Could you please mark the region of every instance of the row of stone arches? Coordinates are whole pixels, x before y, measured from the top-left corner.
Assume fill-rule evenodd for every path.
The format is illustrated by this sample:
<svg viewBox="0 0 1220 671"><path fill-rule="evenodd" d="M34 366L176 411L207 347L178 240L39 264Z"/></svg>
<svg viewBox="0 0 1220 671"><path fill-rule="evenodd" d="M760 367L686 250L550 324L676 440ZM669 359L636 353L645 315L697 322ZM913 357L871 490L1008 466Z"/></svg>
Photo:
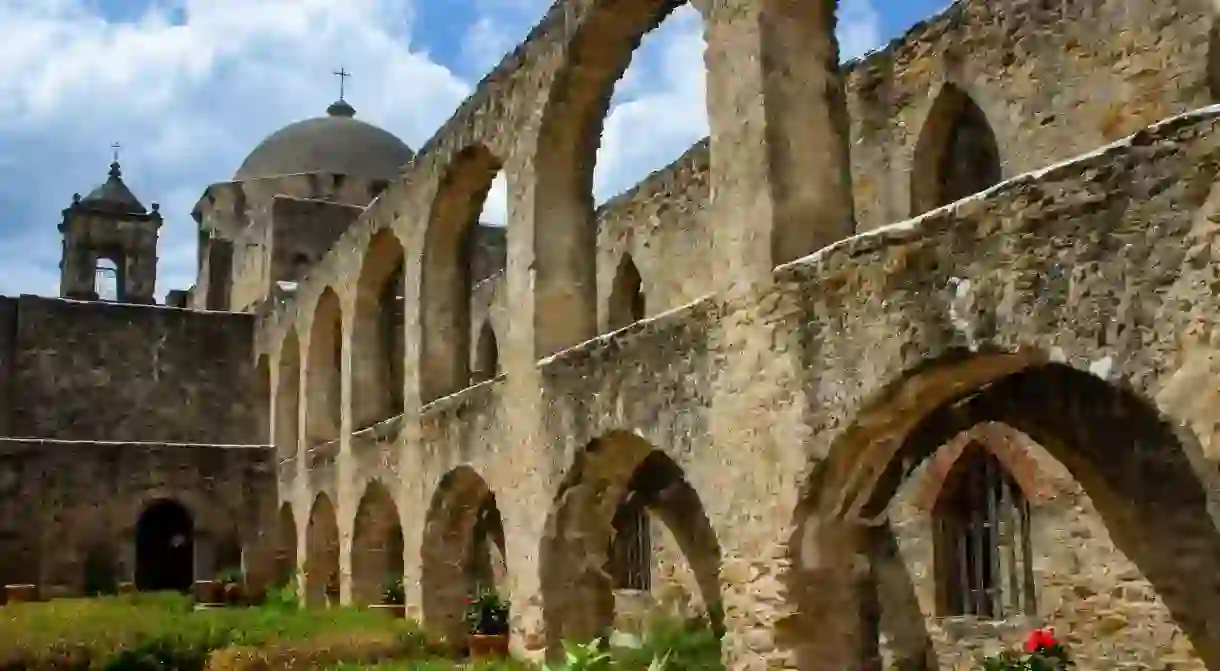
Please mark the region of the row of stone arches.
<svg viewBox="0 0 1220 671"><path fill-rule="evenodd" d="M953 368L980 365L976 357L916 371L881 391L816 464L793 516L785 563L758 567L766 581L750 589L775 590L790 613L775 626L776 642L800 659L799 668L815 668L831 654L848 667L879 654L882 640L892 654L914 658L935 655L934 618L965 616L986 619L1047 614L1040 606L1046 566L1034 567L1030 558L1046 549L1030 547L1036 509L1055 498L1044 490L1043 477L1015 441L1027 441L1053 457L1087 495L1104 525L1105 540L1155 590L1157 626L1182 629L1204 662L1215 662L1218 643L1207 624L1220 541L1209 508L1210 475L1195 466L1196 441L1176 430L1136 393L1065 365L1012 362L1007 372L958 387L919 386ZM611 431L579 452L552 499L538 546L540 586L547 644L602 635L616 620L616 591L624 587L615 547L627 507L643 507L652 522L668 531L686 565L705 620L718 631L732 625L724 620L725 589L741 590L725 576L721 545L727 538L740 552L740 529L727 529L709 516L688 468L702 468L690 455L670 455L634 433ZM422 606L431 625L450 633L459 629L461 598L478 584L505 586L505 539L516 527L507 526L484 479L466 466L444 476L427 513L420 550ZM921 576L896 560L895 501L903 487L914 481L929 491L924 505L943 528L929 535L934 596L921 595ZM338 545L333 506L320 496L307 527ZM385 566L355 553L390 552L404 558L401 544L355 541L352 566ZM321 561L338 570L337 549L324 554L308 542L307 568ZM358 512L357 539L376 526L366 512ZM393 510L389 494L373 494L382 504L367 509ZM950 377L968 381L971 371L954 370ZM402 538L380 530L369 538Z"/></svg>

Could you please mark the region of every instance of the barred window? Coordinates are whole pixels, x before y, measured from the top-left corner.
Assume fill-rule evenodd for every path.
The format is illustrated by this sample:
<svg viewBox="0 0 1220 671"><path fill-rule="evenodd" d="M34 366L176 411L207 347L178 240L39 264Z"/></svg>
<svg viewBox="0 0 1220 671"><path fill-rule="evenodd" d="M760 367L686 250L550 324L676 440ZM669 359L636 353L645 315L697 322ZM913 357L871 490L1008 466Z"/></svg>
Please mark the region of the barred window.
<svg viewBox="0 0 1220 671"><path fill-rule="evenodd" d="M940 611L947 616L967 615L990 619L1000 619L1034 610L1034 598L1028 504L1016 483L992 453L979 445L969 445L949 476L934 512L936 528L935 551Z"/></svg>
<svg viewBox="0 0 1220 671"><path fill-rule="evenodd" d="M646 507L640 502L639 497L632 493L616 512L613 524L614 534L611 549L611 573L615 589L625 589L646 591L651 589L651 542L649 518Z"/></svg>

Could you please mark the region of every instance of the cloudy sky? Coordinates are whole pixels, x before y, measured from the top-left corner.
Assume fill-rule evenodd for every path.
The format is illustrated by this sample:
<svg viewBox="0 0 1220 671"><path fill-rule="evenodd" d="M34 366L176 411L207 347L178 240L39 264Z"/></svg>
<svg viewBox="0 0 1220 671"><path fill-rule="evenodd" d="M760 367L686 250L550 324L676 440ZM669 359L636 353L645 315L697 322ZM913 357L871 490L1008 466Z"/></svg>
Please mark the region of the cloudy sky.
<svg viewBox="0 0 1220 671"><path fill-rule="evenodd" d="M157 294L191 285L194 278L195 238L189 212L208 184L228 179L251 149L265 136L289 122L320 114L337 96L336 68L352 70L347 97L362 119L389 129L417 149L447 117L485 72L540 19L550 0L0 0L0 295L57 294L60 244L56 225L73 192L85 193L105 179L113 142L120 142L124 179L146 205L158 201L167 221L162 230ZM602 202L673 159L708 132L703 101L702 43L697 16L688 6L648 36L616 90L595 174L596 197ZM841 0L840 33L845 58L874 48L947 5L949 0ZM503 220L503 192L498 187L489 199L486 219ZM649 142L632 141L643 130Z"/></svg>

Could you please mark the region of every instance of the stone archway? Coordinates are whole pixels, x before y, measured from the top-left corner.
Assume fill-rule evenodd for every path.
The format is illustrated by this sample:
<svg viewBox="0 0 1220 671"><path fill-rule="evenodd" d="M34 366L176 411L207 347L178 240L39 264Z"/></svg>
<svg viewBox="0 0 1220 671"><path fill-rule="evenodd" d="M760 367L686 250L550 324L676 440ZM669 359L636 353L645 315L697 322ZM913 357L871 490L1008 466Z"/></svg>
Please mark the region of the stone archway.
<svg viewBox="0 0 1220 671"><path fill-rule="evenodd" d="M966 92L951 83L945 83L929 111L915 148L910 177L911 216L915 216L959 200L999 183L1002 177L1001 160L997 140L984 112Z"/></svg>
<svg viewBox="0 0 1220 671"><path fill-rule="evenodd" d="M304 571L305 584L304 589L305 603L312 607L337 604L339 595L340 554L339 533L335 508L326 494L319 494L312 507L306 534L306 555Z"/></svg>
<svg viewBox="0 0 1220 671"><path fill-rule="evenodd" d="M401 581L403 577L404 544L402 528L397 508L388 490L381 483L374 481L369 483L358 507L354 522L352 557L353 602L359 604L380 603L384 589L393 581Z"/></svg>
<svg viewBox="0 0 1220 671"><path fill-rule="evenodd" d="M562 486L549 517L541 549L541 580L548 651L555 655L564 640L582 641L605 635L615 619L615 599L613 579L609 564L616 513L633 498L650 514L660 520L676 541L680 553L689 565L708 623L718 634L724 630L719 575L721 557L719 543L694 488L686 481L680 465L635 434L614 431L592 442L577 458Z"/></svg>
<svg viewBox="0 0 1220 671"><path fill-rule="evenodd" d="M794 569L787 578L796 615L781 628L780 637L796 651L799 668L855 665L854 653L865 646L860 618L828 619L817 614L860 610L858 564L872 529L885 525L886 509L901 484L936 450L970 427L989 422L1001 423L1026 434L1063 465L1092 501L1114 544L1149 581L1207 666L1220 665L1220 634L1207 625L1216 609L1213 596L1220 587L1220 538L1209 510L1207 471L1197 468L1202 453L1195 437L1169 424L1150 403L1133 392L1062 364L1035 364L983 383L960 387L901 419L891 415L884 400L868 408L832 446L829 457L814 470L807 502L798 513L790 551ZM890 403L916 389L916 378L960 370L965 363L927 366L882 394Z"/></svg>
<svg viewBox="0 0 1220 671"><path fill-rule="evenodd" d="M306 382L304 398L306 403L306 426L307 448L339 439L342 415L343 340L342 307L338 296L333 288L327 287L317 301L309 334L308 355L306 361Z"/></svg>
<svg viewBox="0 0 1220 671"><path fill-rule="evenodd" d="M466 630L463 619L465 600L478 593L480 588L491 589L502 593L505 571L505 542L503 524L494 494L480 475L468 466L461 466L444 475L434 494L426 517L423 544L421 548L423 606L425 621L430 630L461 646Z"/></svg>
<svg viewBox="0 0 1220 671"><path fill-rule="evenodd" d="M353 428L359 430L403 413L403 367L405 354L404 335L405 324L404 249L393 229L382 229L373 236L363 258L357 283L352 335L354 344L352 354L352 399Z"/></svg>
<svg viewBox="0 0 1220 671"><path fill-rule="evenodd" d="M274 584L283 587L291 584L297 573L297 534L296 521L290 504L286 502L280 508L277 522Z"/></svg>
<svg viewBox="0 0 1220 671"><path fill-rule="evenodd" d="M280 348L278 373L276 387L274 440L276 445L277 458L280 462L296 458L299 447L301 373L300 362L300 346L295 330L291 330L285 338Z"/></svg>
<svg viewBox="0 0 1220 671"><path fill-rule="evenodd" d="M168 499L159 499L145 507L136 525L136 562L135 581L137 589L144 591L172 590L185 592L191 588L194 578L195 525L190 513L181 503Z"/></svg>

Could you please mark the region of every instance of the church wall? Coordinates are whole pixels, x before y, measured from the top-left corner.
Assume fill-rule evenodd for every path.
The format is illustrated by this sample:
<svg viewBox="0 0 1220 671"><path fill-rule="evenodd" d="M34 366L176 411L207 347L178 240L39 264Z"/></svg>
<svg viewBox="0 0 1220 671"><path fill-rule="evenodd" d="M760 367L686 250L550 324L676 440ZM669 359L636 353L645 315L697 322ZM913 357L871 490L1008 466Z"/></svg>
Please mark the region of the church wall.
<svg viewBox="0 0 1220 671"><path fill-rule="evenodd" d="M157 499L170 498L186 507L195 525L195 577L212 579L218 570L233 563L232 547L242 547L249 576L259 583L268 576L270 550L260 530L273 528L276 496L269 449L152 446L146 445L6 441L0 444L0 584L31 583L39 585L44 596L80 594L85 587L86 557L92 550L108 560L114 581L132 581L135 573L135 529L143 508Z"/></svg>
<svg viewBox="0 0 1220 671"><path fill-rule="evenodd" d="M266 216L271 232L271 281L299 281L304 273L328 252L336 241L359 217L364 210L358 206L327 201L281 196L271 199L261 216Z"/></svg>
<svg viewBox="0 0 1220 671"><path fill-rule="evenodd" d="M189 443L240 444L258 442L252 343L254 316L106 303L76 303L25 295L17 300L18 327L12 352L15 390L12 434L23 437L86 440L153 441Z"/></svg>

